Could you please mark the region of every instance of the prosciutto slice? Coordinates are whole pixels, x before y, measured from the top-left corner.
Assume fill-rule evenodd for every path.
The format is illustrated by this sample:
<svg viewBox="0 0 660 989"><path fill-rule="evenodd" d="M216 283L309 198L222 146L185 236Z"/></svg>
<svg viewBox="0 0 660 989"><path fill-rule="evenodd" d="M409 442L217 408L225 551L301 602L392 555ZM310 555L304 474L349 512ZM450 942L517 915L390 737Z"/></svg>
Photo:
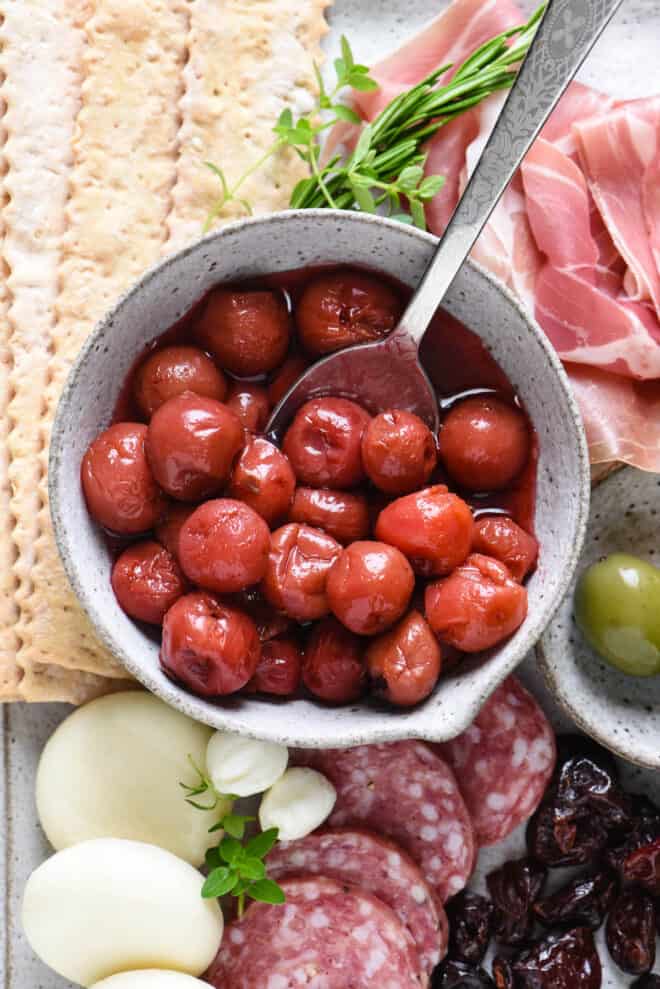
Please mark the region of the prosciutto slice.
<svg viewBox="0 0 660 989"><path fill-rule="evenodd" d="M472 255L514 290L539 322L564 362L583 414L593 464L618 459L649 470L660 471L660 115L660 97L623 102L578 83L571 84L493 214ZM484 40L525 20L512 0L455 0L423 31L371 70L381 87L377 92L356 94L356 107L369 120L398 93L423 79L431 70L451 62L456 66ZM427 171L446 176L445 186L426 209L429 228L439 236L444 230L499 113L504 96L498 94L441 129L428 148Z"/></svg>

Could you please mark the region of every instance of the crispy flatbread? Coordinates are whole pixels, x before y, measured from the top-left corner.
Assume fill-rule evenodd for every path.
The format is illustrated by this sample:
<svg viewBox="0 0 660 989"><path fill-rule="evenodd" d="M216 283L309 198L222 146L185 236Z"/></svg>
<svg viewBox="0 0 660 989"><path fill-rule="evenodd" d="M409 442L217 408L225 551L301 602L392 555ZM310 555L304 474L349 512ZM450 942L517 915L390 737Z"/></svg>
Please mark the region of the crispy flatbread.
<svg viewBox="0 0 660 989"><path fill-rule="evenodd" d="M230 186L265 153L274 141L273 126L282 110L290 106L294 112L308 111L318 90L312 64L321 61L320 41L328 28L323 14L330 0L223 0L193 0L189 7L188 59L183 72L184 90L181 101L180 147L166 252L173 251L198 238L209 209L220 193L219 181L203 164L207 160L222 168ZM244 184L239 195L249 201L256 215L285 208L295 183L306 174L301 160L289 148L266 163ZM245 215L245 210L237 202L226 205L219 222Z"/></svg>
<svg viewBox="0 0 660 989"><path fill-rule="evenodd" d="M0 61L7 111L4 117L7 203L1 236L8 283L0 303L0 537L7 536L0 551L0 700L83 700L123 684L124 670L98 641L69 588L56 551L48 509L46 479L49 434L59 395L72 361L97 320L138 276L162 254L197 238L218 186L201 161L216 160L233 180L270 145L274 120L284 107L306 108L316 87L311 60L320 58L319 41L326 28L323 13L327 0L22 0L5 4ZM283 154L246 185L244 193L261 213L284 206L301 172L298 160ZM238 215L230 206L221 219Z"/></svg>

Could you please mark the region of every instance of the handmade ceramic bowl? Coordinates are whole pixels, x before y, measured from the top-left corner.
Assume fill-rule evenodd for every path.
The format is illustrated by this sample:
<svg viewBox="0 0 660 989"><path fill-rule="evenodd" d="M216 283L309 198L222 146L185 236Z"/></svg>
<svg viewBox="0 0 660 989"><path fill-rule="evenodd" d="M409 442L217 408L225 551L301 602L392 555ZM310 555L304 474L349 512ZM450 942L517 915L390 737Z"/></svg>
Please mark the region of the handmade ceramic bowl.
<svg viewBox="0 0 660 989"><path fill-rule="evenodd" d="M480 336L521 396L537 432L540 449L535 530L541 545L540 566L529 582L529 614L520 631L493 654L463 664L458 674L442 679L432 697L411 711L389 710L367 703L331 709L303 698L277 704L260 698L237 696L214 702L197 698L166 677L158 665L158 645L120 610L110 586L110 559L102 534L87 512L79 480L80 462L90 441L110 422L120 387L132 365L148 343L179 319L206 291L219 282L327 263L357 264L380 270L413 287L418 283L433 252L436 238L396 222L362 214L326 211L286 212L238 222L170 257L148 272L97 326L73 368L59 406L52 437L50 467L51 509L60 552L71 583L103 642L144 685L165 700L203 723L292 745L341 746L411 737L442 740L456 735L469 724L486 698L517 665L541 635L570 583L582 544L589 502L588 459L580 419L561 365L533 320L498 282L472 263L465 264L445 301L446 308Z"/></svg>
<svg viewBox="0 0 660 989"><path fill-rule="evenodd" d="M658 541L658 519L660 511L660 476L626 468L611 475L593 491L592 509L582 556L565 598L538 645L537 653L541 670L554 697L581 729L621 757L642 766L660 770L660 677L638 678L621 673L600 658L588 644L573 621L573 594L577 578L582 571L601 558L615 552L632 553L660 566L660 545Z"/></svg>

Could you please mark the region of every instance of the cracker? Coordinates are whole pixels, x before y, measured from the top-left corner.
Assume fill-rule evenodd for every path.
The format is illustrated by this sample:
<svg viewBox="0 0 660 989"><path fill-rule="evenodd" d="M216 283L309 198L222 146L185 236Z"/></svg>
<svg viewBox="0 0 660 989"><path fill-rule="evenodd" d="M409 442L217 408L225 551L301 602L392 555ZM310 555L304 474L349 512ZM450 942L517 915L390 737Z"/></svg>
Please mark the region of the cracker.
<svg viewBox="0 0 660 989"><path fill-rule="evenodd" d="M321 62L320 40L327 28L323 13L329 0L250 0L227 0L218 7L217 0L194 0L189 6L188 60L183 73L185 90L181 103L180 149L166 251L174 250L199 237L208 211L219 194L219 182L203 164L207 160L223 168L230 185L251 165L261 157L274 140L273 125L283 109L290 106L295 113L310 110L317 92L313 61ZM305 166L290 148L270 160L244 184L240 194L252 204L255 215L286 208L294 184L306 174ZM245 214L239 204L227 204L220 220L232 219Z"/></svg>
<svg viewBox="0 0 660 989"><path fill-rule="evenodd" d="M65 158L63 194L56 211L59 250L51 267L42 266L39 287L48 293L48 326L38 346L40 360L45 358L46 376L35 388L20 374L26 396L43 403L35 412L34 424L41 441L39 449L14 440L11 466L22 492L17 506L26 535L18 534L21 545L20 564L30 576L19 599L20 615L16 627L21 641L17 660L26 672L37 664L54 664L118 678L127 676L118 662L100 645L66 581L54 542L47 503L46 474L48 436L61 388L74 356L102 313L159 255L174 174L174 154L177 122L170 105L178 99L185 38L185 16L164 0L94 0L82 16L79 4L74 10L84 29L80 33L66 13L74 8L68 0L43 0L56 24L53 35L67 27L70 44L54 39L52 69L61 68L57 85L52 78L41 91L52 94L52 105L45 111L54 136L64 140ZM64 95L71 96L72 104L63 120ZM31 484L36 491L31 505L24 496ZM23 313L16 324L29 333ZM23 90L26 99L40 89ZM43 147L40 141L38 151L43 165Z"/></svg>

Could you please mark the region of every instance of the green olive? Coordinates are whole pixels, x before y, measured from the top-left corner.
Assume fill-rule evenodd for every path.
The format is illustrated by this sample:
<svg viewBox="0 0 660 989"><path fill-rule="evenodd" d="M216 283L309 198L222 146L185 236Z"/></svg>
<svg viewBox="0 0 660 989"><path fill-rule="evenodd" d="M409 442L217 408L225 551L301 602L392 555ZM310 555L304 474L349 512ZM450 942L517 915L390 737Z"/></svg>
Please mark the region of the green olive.
<svg viewBox="0 0 660 989"><path fill-rule="evenodd" d="M575 594L575 619L590 645L614 667L630 675L645 677L660 674L660 570L642 559L628 554L616 553L589 567L580 577Z"/></svg>

